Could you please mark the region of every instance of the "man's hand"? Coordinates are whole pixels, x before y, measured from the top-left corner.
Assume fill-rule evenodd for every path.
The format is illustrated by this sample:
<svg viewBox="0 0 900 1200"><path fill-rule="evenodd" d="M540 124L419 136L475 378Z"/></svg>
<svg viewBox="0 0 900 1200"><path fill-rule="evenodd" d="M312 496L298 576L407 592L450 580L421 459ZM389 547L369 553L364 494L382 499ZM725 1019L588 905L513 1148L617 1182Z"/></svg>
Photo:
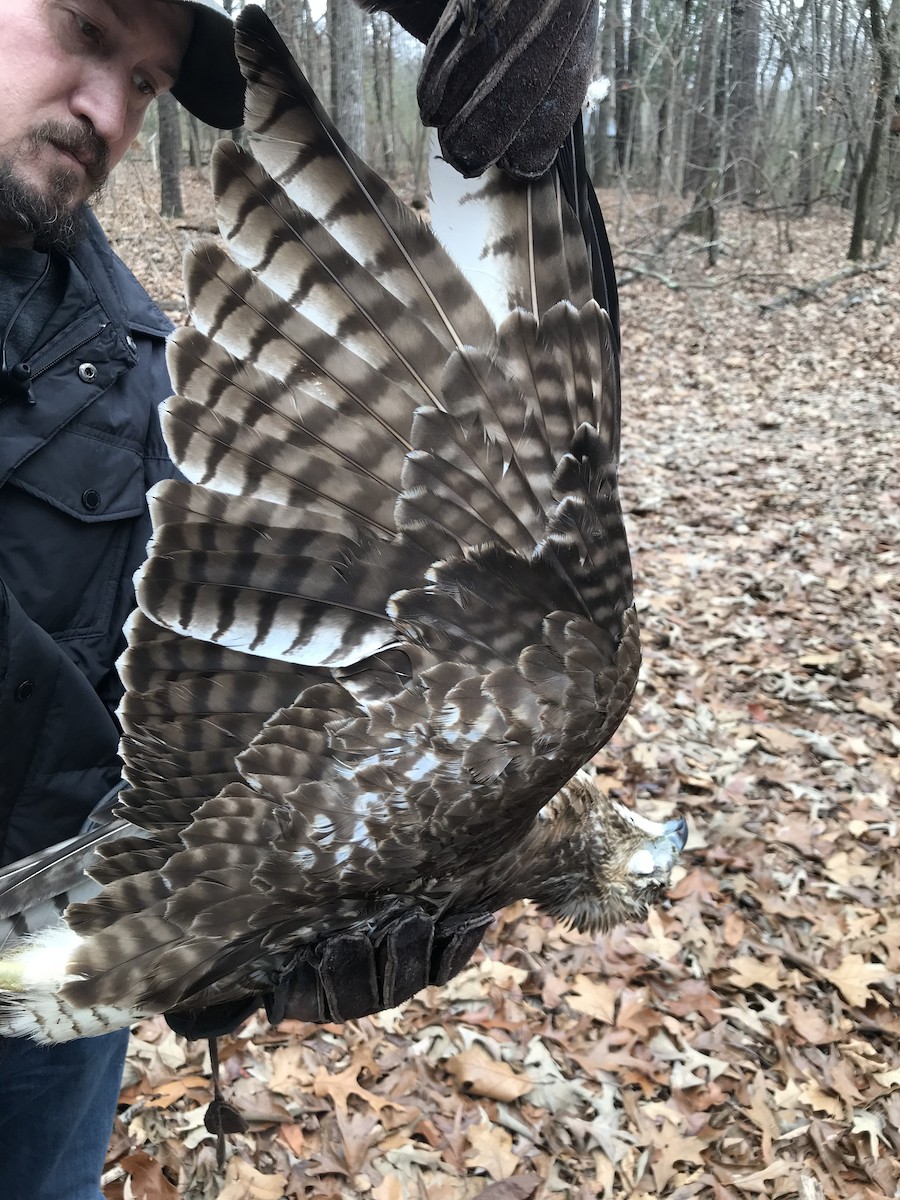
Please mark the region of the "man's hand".
<svg viewBox="0 0 900 1200"><path fill-rule="evenodd" d="M371 934L343 933L301 950L272 991L243 1000L168 1014L166 1019L175 1032L190 1038L220 1037L232 1031L263 1003L273 1025L287 1018L324 1023L355 1019L399 1004L430 984L444 984L463 969L480 943L493 918L493 913L466 914L435 923L419 908L411 908Z"/></svg>

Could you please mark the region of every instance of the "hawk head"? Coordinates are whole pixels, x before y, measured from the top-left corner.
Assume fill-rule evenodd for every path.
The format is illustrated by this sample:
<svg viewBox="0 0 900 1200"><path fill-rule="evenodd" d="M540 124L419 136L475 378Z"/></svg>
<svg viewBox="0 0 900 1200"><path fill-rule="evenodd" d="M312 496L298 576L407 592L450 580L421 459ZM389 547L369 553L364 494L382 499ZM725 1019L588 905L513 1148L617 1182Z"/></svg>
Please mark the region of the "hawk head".
<svg viewBox="0 0 900 1200"><path fill-rule="evenodd" d="M592 934L608 931L619 924L642 922L651 907L663 899L668 889L672 870L686 842L688 831L683 817L663 823L650 820L607 797L583 770L543 810L540 818L552 827L554 842L566 831L567 852L559 861L559 874L547 879L536 901L541 909L556 919L569 921L579 932Z"/></svg>

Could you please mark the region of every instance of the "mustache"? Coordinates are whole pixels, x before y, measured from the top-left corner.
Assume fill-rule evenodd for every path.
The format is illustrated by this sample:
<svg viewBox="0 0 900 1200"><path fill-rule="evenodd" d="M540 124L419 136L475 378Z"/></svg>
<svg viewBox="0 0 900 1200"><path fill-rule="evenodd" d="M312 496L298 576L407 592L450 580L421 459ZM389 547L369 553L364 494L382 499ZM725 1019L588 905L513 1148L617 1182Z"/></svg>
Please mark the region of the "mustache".
<svg viewBox="0 0 900 1200"><path fill-rule="evenodd" d="M51 144L73 155L84 165L87 176L94 184L99 185L107 176L110 151L108 144L87 124L66 124L55 121L46 121L30 132L29 142L36 151L44 144Z"/></svg>

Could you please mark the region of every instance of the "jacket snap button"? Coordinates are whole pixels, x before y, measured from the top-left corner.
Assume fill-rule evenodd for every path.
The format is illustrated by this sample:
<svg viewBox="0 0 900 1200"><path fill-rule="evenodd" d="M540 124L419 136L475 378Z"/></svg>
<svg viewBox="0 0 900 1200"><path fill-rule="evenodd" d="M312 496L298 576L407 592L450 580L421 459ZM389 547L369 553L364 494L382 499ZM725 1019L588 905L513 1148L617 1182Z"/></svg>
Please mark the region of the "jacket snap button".
<svg viewBox="0 0 900 1200"><path fill-rule="evenodd" d="M84 508L91 512L95 512L100 507L102 498L100 493L94 488L84 490L81 497Z"/></svg>
<svg viewBox="0 0 900 1200"><path fill-rule="evenodd" d="M25 680L19 684L15 690L14 696L17 701L23 702L29 699L34 692L35 686L33 682L29 680Z"/></svg>
<svg viewBox="0 0 900 1200"><path fill-rule="evenodd" d="M97 376L97 368L91 363L84 363L79 366L78 371L79 378L84 382L89 383L93 382Z"/></svg>

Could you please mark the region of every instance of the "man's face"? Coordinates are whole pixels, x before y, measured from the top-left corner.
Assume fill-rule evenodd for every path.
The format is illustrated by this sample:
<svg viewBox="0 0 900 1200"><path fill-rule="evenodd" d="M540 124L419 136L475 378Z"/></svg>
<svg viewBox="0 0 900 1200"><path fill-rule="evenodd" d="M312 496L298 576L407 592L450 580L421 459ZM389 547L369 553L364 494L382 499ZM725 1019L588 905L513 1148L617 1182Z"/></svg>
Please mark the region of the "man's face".
<svg viewBox="0 0 900 1200"><path fill-rule="evenodd" d="M159 0L0 0L0 244L31 244L36 238L50 242L71 238L72 219L122 157L139 130L151 100L174 84L190 35L192 20L189 8Z"/></svg>

